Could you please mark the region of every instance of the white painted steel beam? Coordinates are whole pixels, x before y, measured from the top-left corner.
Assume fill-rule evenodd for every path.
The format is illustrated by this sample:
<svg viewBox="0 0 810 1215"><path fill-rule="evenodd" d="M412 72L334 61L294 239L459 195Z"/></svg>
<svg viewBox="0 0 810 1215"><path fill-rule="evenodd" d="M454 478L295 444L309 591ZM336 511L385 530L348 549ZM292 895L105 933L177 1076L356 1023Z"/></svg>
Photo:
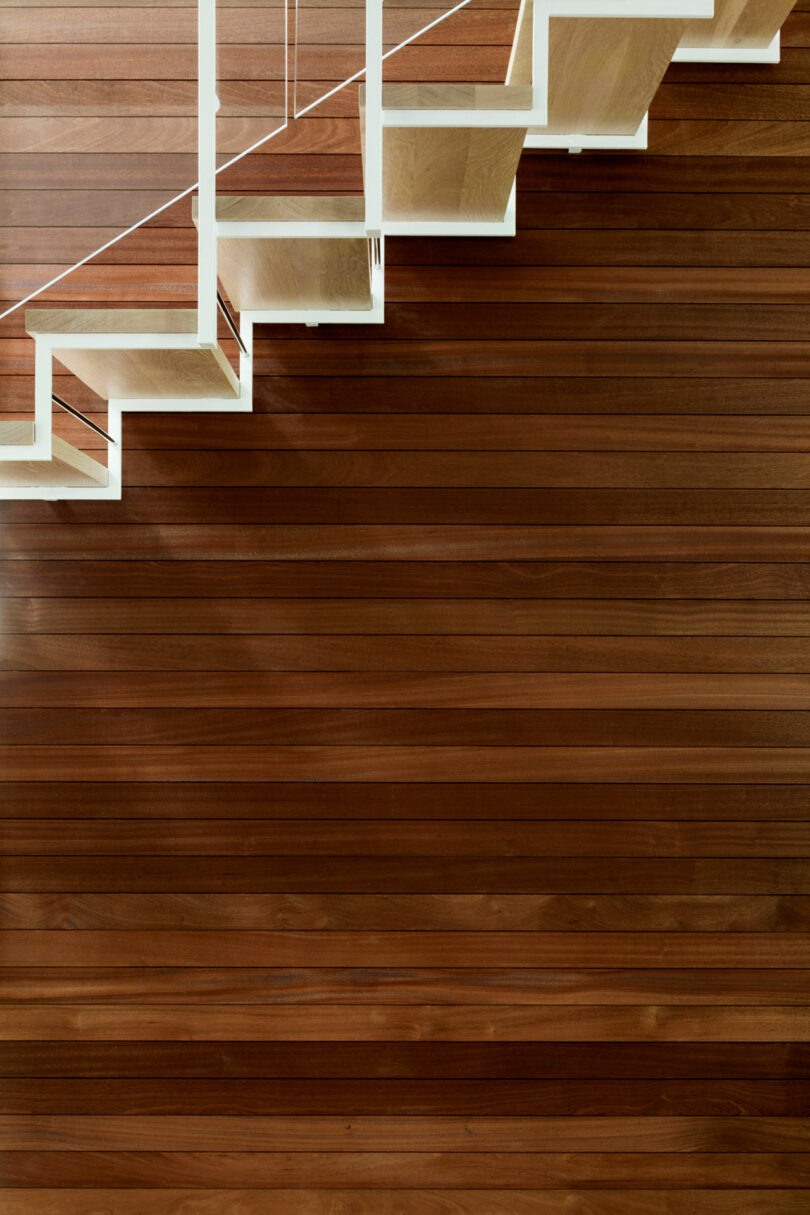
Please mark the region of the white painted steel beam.
<svg viewBox="0 0 810 1215"><path fill-rule="evenodd" d="M578 132L568 132L549 134L541 132L529 131L524 144L525 149L562 150L574 151L593 150L643 150L647 148L648 134L648 115L645 115L637 130L632 134L589 134Z"/></svg>
<svg viewBox="0 0 810 1215"><path fill-rule="evenodd" d="M383 162L382 73L383 51L383 0L366 0L365 139L364 172L365 222L366 234L371 237L380 237L382 232Z"/></svg>
<svg viewBox="0 0 810 1215"><path fill-rule="evenodd" d="M754 64L758 63L775 64L780 63L781 44L780 33L778 32L767 47L733 47L709 46L704 48L690 47L679 47L672 58L675 63L691 62L696 63L725 63Z"/></svg>
<svg viewBox="0 0 810 1215"><path fill-rule="evenodd" d="M217 345L217 319L216 170L217 53L216 0L198 0L198 207L197 222L198 244L198 342L201 347L212 348Z"/></svg>
<svg viewBox="0 0 810 1215"><path fill-rule="evenodd" d="M304 220L276 221L226 221L218 220L216 226L217 237L221 239L307 239L336 238L365 238L367 234L366 221L308 221Z"/></svg>
<svg viewBox="0 0 810 1215"><path fill-rule="evenodd" d="M405 236L468 236L513 237L516 231L516 183L513 183L507 204L503 220L497 221L455 220L396 220L383 222L386 235Z"/></svg>

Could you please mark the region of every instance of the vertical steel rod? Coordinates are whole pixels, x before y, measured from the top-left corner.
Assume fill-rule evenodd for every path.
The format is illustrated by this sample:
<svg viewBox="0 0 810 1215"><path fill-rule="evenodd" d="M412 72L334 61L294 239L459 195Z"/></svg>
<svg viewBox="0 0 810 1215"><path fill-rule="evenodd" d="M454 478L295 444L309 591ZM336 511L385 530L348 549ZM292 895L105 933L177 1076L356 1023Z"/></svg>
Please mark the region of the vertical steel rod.
<svg viewBox="0 0 810 1215"><path fill-rule="evenodd" d="M198 239L198 339L201 346L211 349L217 345L217 298L216 185L216 170L217 54L216 0L198 0L198 212L197 217Z"/></svg>
<svg viewBox="0 0 810 1215"><path fill-rule="evenodd" d="M383 20L383 0L366 0L366 58L364 187L366 233L371 237L380 237L382 230L382 189L383 171L382 86Z"/></svg>

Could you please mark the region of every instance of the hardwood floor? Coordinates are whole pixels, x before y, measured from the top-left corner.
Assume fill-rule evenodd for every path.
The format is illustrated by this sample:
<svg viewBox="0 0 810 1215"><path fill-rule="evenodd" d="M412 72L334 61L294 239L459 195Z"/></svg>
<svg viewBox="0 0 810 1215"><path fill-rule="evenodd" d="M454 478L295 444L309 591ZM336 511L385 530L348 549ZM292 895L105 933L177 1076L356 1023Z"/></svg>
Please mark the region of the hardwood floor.
<svg viewBox="0 0 810 1215"><path fill-rule="evenodd" d="M810 13L791 16L779 67L675 66L654 104L649 155L523 156L516 240L389 240L387 326L260 330L254 416L127 416L123 502L3 504L0 723L4 855L0 880L0 1198L8 1215L674 1215L803 1215L810 1176L809 566L807 122ZM179 207L69 278L48 300L186 301L193 284L193 234ZM56 229L41 190L6 230L14 291L37 264L77 256L95 223L82 201ZM242 161L238 189L357 189L360 159L353 151L285 152ZM0 408L21 415L33 400L27 350L3 321ZM416 47L405 71L464 72L477 46ZM63 159L65 184L98 159L78 150ZM342 139L338 101L323 132ZM502 5L488 4L487 29L501 29ZM73 404L102 409L72 382Z"/></svg>

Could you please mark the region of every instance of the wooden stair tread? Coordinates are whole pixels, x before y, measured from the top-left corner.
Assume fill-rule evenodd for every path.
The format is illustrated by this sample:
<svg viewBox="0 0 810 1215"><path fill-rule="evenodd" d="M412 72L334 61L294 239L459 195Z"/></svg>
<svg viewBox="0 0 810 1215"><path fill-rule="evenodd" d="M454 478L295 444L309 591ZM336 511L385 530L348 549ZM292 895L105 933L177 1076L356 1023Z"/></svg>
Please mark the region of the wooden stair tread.
<svg viewBox="0 0 810 1215"><path fill-rule="evenodd" d="M759 0L755 5L748 0L716 0L714 18L706 20L689 20L679 46L687 48L702 48L709 47L743 49L766 48L781 28L794 6L796 0Z"/></svg>
<svg viewBox="0 0 810 1215"><path fill-rule="evenodd" d="M532 105L533 90L530 84L498 84L432 83L397 83L383 85L383 110L407 109L440 110L509 110L530 109Z"/></svg>
<svg viewBox="0 0 810 1215"><path fill-rule="evenodd" d="M244 221L267 222L364 222L365 204L363 196L249 196L218 196L216 203L216 220L234 222ZM193 201L193 215L196 220L197 202L196 197Z"/></svg>
<svg viewBox="0 0 810 1215"><path fill-rule="evenodd" d="M197 309L154 309L70 309L41 309L27 310L25 316L26 331L31 335L56 333L87 334L192 334L197 332Z"/></svg>
<svg viewBox="0 0 810 1215"><path fill-rule="evenodd" d="M548 121L544 127L531 126L531 132L539 134L633 135L643 119L688 24L687 19L650 17L554 17L549 24ZM533 8L526 0L522 0L517 22L513 55L507 76L510 85L526 85L531 79Z"/></svg>
<svg viewBox="0 0 810 1215"><path fill-rule="evenodd" d="M239 395L239 383L221 348L163 349L128 349L123 345L120 349L96 349L54 348L54 357L104 400L150 398L173 399L236 399Z"/></svg>
<svg viewBox="0 0 810 1215"><path fill-rule="evenodd" d="M288 311L293 313L308 309L329 310L368 310L372 307L370 250L366 236L341 237L319 236L315 237L279 237L219 238L219 278L237 311Z"/></svg>
<svg viewBox="0 0 810 1215"><path fill-rule="evenodd" d="M0 445L31 445L34 441L34 421L16 420L5 420L0 422Z"/></svg>
<svg viewBox="0 0 810 1215"><path fill-rule="evenodd" d="M52 438L52 456L50 460L27 459L0 461L0 487L13 488L49 487L92 488L106 487L108 480L107 469L95 459L55 435ZM0 428L0 440L11 441L5 437L7 427L16 426L27 427L30 435L29 442L33 437L33 423L1 423Z"/></svg>

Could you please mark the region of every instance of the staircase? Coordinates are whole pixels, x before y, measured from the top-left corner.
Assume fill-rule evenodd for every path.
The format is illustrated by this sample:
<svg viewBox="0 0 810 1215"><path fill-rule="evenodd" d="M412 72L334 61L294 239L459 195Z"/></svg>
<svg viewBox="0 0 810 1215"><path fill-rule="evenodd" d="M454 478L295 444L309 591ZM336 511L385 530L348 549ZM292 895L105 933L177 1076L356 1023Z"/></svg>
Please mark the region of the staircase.
<svg viewBox="0 0 810 1215"><path fill-rule="evenodd" d="M198 0L198 192L191 205L198 238L198 308L126 309L29 309L25 328L35 343L35 397L32 421L0 423L0 498L118 499L122 488L122 416L125 411L244 412L252 409L252 345L255 325L383 323L385 235L470 236L515 235L515 175L523 149L604 150L646 147L648 107L671 61L777 62L780 30L792 0L590 0L521 0L508 72L503 85L383 83L383 0L367 0L365 12L366 65L359 99L365 192L360 197L216 196L216 0ZM54 360L109 404L104 430L53 393ZM53 402L89 426L108 443L106 466L53 433ZM233 340L224 346L218 335L220 317Z"/></svg>

